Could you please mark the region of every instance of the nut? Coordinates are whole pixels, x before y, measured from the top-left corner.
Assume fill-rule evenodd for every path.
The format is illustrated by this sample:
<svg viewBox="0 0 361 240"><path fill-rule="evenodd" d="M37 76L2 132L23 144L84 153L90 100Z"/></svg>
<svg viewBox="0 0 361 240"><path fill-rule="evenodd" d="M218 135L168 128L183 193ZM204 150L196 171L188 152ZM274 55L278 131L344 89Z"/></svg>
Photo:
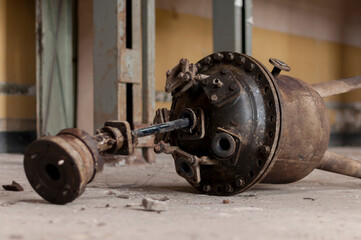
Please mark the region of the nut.
<svg viewBox="0 0 361 240"><path fill-rule="evenodd" d="M211 100L212 102L216 102L218 99L217 95L213 94L212 96L211 94Z"/></svg>
<svg viewBox="0 0 361 240"><path fill-rule="evenodd" d="M243 187L245 184L244 180L240 178L237 178L236 181L236 186L239 187Z"/></svg>
<svg viewBox="0 0 361 240"><path fill-rule="evenodd" d="M203 191L206 192L210 192L212 188L211 187L210 185L206 184L204 185L203 186Z"/></svg>

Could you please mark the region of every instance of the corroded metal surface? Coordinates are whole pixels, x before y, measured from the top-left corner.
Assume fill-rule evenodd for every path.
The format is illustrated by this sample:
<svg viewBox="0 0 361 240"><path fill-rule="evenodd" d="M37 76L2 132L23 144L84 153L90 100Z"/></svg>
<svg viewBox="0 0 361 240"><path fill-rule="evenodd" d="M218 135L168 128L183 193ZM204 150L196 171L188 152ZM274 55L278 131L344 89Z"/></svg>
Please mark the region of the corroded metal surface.
<svg viewBox="0 0 361 240"><path fill-rule="evenodd" d="M321 97L326 97L334 95L348 92L357 89L361 88L361 76L356 76L354 77L345 79L335 80L332 81L315 84L311 86L319 93Z"/></svg>
<svg viewBox="0 0 361 240"><path fill-rule="evenodd" d="M308 175L318 164L327 148L330 130L327 116L326 107L322 99L316 91L308 84L298 79L283 75L279 75L275 80L280 101L281 107L281 130L277 150L271 165L269 167L266 175L262 182L271 183L287 183L296 181Z"/></svg>
<svg viewBox="0 0 361 240"><path fill-rule="evenodd" d="M320 164L328 145L330 130L326 108L322 98L326 91L328 95L344 92L361 87L355 79L346 81L332 82L330 86L326 88L327 84L321 84L315 88L303 81L289 76L280 75L281 71L289 71L290 67L285 63L277 59L271 58L270 62L274 67L271 72L258 61L246 55L229 52L221 52L207 56L198 62L195 76L203 76L194 78L198 82L187 85L187 81L177 78L182 71L178 65L167 73L167 87L171 84L178 87L172 89L173 103L168 115L171 120L179 117L179 113L185 108L201 108L205 114L203 124L205 128L205 136L192 141L180 138L178 132L171 132L165 137L155 136L170 144L168 148L162 141L154 148L158 152L171 153L174 159L177 173L189 181L194 187L203 192L220 195L234 194L246 190L258 182L269 183L289 183L302 179L317 167L330 171L353 175L341 169L360 168L355 162L350 162L349 166L335 170L344 163L348 163L345 159L333 158ZM193 176L195 171L200 171L200 178L194 181ZM340 90L336 87L347 85ZM199 161L207 158L206 162ZM188 61L182 60L190 65ZM183 154L174 154L178 152Z"/></svg>
<svg viewBox="0 0 361 240"><path fill-rule="evenodd" d="M84 191L85 186L102 167L102 154L131 155L139 143L138 139L155 134L154 152L171 154L174 160L176 172L198 190L207 194L224 195L232 195L246 190L258 183L289 183L302 179L316 168L360 178L361 164L351 159L326 151L329 139L330 129L325 105L321 96L313 87L302 80L280 74L282 70L287 71L291 68L285 63L276 59L270 60L274 67L271 72L255 59L247 55L231 52L219 52L205 57L194 65L184 58L171 70L167 72L166 90L172 93L173 99L171 109L160 109L156 111L153 126L138 125L139 129L132 130L130 124L125 121L106 121L103 128L97 130L96 135L92 137L81 130L73 129L62 130L57 136L45 136L31 144L26 152L24 164L27 176L34 189L43 197L51 202L60 204L72 201Z"/></svg>
<svg viewBox="0 0 361 240"><path fill-rule="evenodd" d="M38 194L51 203L60 204L64 204L72 201L83 193L87 184L93 179L97 170L101 170L103 163L102 159L98 154L95 141L86 132L76 129L65 129L56 136L45 136L34 142L28 147L24 156L24 166L26 175L31 185Z"/></svg>
<svg viewBox="0 0 361 240"><path fill-rule="evenodd" d="M219 162L217 165L199 164L201 179L197 184L189 178L185 178L195 187L201 191L221 195L228 195L243 191L260 181L271 162L278 142L280 127L280 114L278 97L271 74L260 64L252 58L246 55L228 52L211 54L197 63L197 74L210 77L199 79L199 83L178 97L174 97L178 93L173 93L173 102L170 112L171 120L178 117L180 112L185 108L202 108L205 115L205 134L203 138L191 141L179 139L177 132L172 132L168 141L172 145L178 146L181 150L197 158L210 158L212 163ZM177 156L172 154L177 163ZM177 170L182 172L182 168Z"/></svg>
<svg viewBox="0 0 361 240"><path fill-rule="evenodd" d="M358 178L361 178L361 162L345 156L335 153L328 151L327 150L317 168L319 169L345 175Z"/></svg>

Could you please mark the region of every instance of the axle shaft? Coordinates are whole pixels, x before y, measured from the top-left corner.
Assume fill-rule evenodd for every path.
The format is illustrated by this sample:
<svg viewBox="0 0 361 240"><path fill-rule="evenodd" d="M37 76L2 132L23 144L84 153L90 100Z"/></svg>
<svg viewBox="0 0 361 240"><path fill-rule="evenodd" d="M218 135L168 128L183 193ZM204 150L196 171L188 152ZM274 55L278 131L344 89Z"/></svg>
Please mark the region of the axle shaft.
<svg viewBox="0 0 361 240"><path fill-rule="evenodd" d="M147 127L133 130L132 133L137 137L143 137L160 133L162 133L186 128L190 126L190 122L189 118L182 118L176 120Z"/></svg>

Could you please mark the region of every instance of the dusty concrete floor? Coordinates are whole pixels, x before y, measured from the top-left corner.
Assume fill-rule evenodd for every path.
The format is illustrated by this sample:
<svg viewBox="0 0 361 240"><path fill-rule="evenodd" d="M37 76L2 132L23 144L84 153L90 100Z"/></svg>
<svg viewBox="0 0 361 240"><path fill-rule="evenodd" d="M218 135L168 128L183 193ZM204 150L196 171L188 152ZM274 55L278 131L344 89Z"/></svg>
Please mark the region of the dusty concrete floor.
<svg viewBox="0 0 361 240"><path fill-rule="evenodd" d="M247 192L231 197L219 197L202 195L196 192L181 178L175 174L173 163L168 156L160 156L156 164L149 166L140 166L106 167L104 173L93 182L81 197L72 203L62 206L52 205L43 200L32 190L25 177L22 166L22 155L0 154L0 184L7 184L15 180L24 186L25 192L10 192L0 189L0 239L69 239L73 240L92 239L289 239L361 239L361 180L316 170L306 178L296 183L285 185L259 185ZM168 210L161 213L143 211L139 205L144 196L152 198L168 197ZM361 159L361 149L349 148L339 148L333 150ZM231 204L222 204L223 199L229 199ZM129 199L120 198L117 195L126 195ZM116 195L109 195L109 191L116 193ZM127 205L135 205L132 207L124 207Z"/></svg>

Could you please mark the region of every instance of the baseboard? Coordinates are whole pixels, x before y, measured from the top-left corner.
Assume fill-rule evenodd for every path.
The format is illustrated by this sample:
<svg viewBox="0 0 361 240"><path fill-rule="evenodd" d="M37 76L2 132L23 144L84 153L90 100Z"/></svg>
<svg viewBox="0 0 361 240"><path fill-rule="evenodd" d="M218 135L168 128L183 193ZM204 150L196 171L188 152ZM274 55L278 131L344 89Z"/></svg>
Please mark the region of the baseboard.
<svg viewBox="0 0 361 240"><path fill-rule="evenodd" d="M361 146L361 133L357 132L358 133L331 133L330 139L329 146Z"/></svg>
<svg viewBox="0 0 361 240"><path fill-rule="evenodd" d="M8 131L4 132L0 132L0 153L24 153L25 149L30 143L36 139L36 131Z"/></svg>

